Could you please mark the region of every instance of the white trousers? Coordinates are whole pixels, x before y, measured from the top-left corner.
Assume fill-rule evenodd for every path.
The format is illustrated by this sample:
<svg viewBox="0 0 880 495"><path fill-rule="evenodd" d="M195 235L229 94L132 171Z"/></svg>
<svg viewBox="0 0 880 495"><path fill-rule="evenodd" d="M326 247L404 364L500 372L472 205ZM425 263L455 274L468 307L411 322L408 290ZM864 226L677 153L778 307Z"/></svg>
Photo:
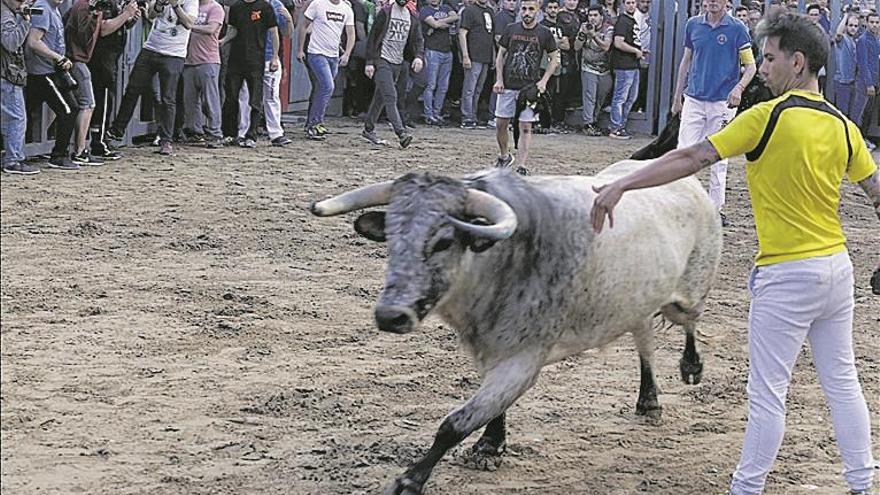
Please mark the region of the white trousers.
<svg viewBox="0 0 880 495"><path fill-rule="evenodd" d="M736 108L728 108L726 101L716 102L705 102L685 96L684 102L681 114L681 122L678 139L678 148L684 148L701 142L711 135L717 132L734 118L736 114ZM726 177L728 161L726 159L715 163L711 167L710 172L708 193L711 200L719 212L725 204Z"/></svg>
<svg viewBox="0 0 880 495"><path fill-rule="evenodd" d="M844 252L833 255L781 263L754 268L750 277L749 288L752 297L749 316L749 337L748 420L741 457L731 484L731 495L758 494L763 492L765 482L782 442L785 428L786 398L793 368L805 340L809 339L816 371L830 409L835 435L844 466L843 475L851 489L865 489L872 485L874 462L872 456L869 414L856 371L852 339L853 311L853 270L848 254Z"/></svg>
<svg viewBox="0 0 880 495"><path fill-rule="evenodd" d="M284 135L281 121L280 85L282 73L281 68L272 73L269 68L270 62L266 62L263 77L263 106L266 123L266 129L271 140ZM243 138L248 130L250 123L249 92L246 84L242 86L239 96L240 116L240 123L238 129L238 137Z"/></svg>

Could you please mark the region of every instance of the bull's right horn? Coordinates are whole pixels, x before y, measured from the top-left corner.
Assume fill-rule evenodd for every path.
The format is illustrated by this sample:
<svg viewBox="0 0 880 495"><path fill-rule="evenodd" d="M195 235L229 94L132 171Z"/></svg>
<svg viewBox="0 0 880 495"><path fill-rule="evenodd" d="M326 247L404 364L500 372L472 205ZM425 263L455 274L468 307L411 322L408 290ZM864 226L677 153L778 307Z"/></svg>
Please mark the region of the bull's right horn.
<svg viewBox="0 0 880 495"><path fill-rule="evenodd" d="M361 209L388 204L390 200L391 187L394 181L388 181L380 183L374 184L356 189L325 200L310 205L310 210L312 214L323 217L337 215Z"/></svg>
<svg viewBox="0 0 880 495"><path fill-rule="evenodd" d="M515 232L518 222L516 215L512 208L505 202L493 195L476 189L468 189L468 194L465 206L465 211L469 216L486 218L491 225L478 225L450 217L451 222L459 229L481 238L490 239L498 241L509 238Z"/></svg>

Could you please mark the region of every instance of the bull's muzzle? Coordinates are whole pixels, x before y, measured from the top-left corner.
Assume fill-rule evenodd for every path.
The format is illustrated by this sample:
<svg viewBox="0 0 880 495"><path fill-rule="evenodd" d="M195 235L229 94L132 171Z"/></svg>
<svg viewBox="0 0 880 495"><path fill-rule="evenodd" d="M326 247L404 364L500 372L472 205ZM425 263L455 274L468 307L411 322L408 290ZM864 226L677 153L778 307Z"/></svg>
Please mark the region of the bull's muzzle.
<svg viewBox="0 0 880 495"><path fill-rule="evenodd" d="M374 312L377 326L379 330L389 332L400 334L404 334L408 333L414 329L418 322L418 318L414 310L404 306L382 305L377 305Z"/></svg>

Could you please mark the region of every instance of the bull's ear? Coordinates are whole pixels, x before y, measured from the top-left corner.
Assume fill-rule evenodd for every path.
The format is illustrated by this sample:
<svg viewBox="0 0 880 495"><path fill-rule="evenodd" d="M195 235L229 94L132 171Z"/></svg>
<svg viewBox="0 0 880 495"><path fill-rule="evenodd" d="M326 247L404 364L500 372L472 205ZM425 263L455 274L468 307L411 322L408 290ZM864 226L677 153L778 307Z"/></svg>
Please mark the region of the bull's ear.
<svg viewBox="0 0 880 495"><path fill-rule="evenodd" d="M356 232L360 235L375 242L385 242L386 238L385 233L385 212L381 211L370 211L361 215L355 220L354 225Z"/></svg>

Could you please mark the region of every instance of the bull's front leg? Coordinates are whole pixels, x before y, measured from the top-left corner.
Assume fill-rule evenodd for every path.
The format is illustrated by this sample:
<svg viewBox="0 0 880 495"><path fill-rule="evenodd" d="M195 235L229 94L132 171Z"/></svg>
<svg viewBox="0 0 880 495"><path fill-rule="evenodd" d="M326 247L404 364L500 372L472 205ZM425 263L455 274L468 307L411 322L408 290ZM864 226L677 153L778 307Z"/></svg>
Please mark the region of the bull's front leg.
<svg viewBox="0 0 880 495"><path fill-rule="evenodd" d="M450 448L454 447L473 432L493 420L494 426L486 432L495 442L499 438L497 426L501 426L500 433L501 443L499 447L503 445L504 432L503 427L503 412L535 383L542 363L539 357L532 355L525 356L521 355L501 362L486 374L480 389L465 404L448 415L443 421L427 454L396 479L385 490L385 495L413 495L420 494L434 467Z"/></svg>

